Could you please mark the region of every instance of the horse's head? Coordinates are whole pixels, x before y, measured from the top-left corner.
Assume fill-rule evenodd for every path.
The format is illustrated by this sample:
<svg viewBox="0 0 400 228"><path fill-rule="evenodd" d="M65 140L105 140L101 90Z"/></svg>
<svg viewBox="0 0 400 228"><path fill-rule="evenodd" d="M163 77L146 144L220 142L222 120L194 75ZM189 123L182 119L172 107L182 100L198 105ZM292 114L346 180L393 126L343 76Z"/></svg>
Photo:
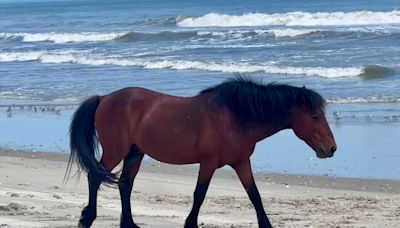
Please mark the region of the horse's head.
<svg viewBox="0 0 400 228"><path fill-rule="evenodd" d="M297 106L292 108L291 113L290 123L291 127L297 136L308 144L316 153L317 157L322 158L332 157L337 148L334 138L326 119L325 114L323 110L318 110L310 112L305 106Z"/></svg>

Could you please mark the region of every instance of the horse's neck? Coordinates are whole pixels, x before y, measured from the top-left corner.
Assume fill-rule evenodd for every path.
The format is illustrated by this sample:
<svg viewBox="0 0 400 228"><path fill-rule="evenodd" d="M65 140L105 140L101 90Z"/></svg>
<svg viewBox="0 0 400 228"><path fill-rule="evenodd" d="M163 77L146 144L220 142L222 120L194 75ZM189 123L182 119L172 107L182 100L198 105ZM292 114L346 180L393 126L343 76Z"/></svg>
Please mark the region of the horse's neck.
<svg viewBox="0 0 400 228"><path fill-rule="evenodd" d="M258 123L250 123L242 125L242 130L245 135L252 141L254 142L258 142L270 136L271 136L280 131L288 128L286 124L282 124L276 125L278 124L274 124L262 123L264 124Z"/></svg>

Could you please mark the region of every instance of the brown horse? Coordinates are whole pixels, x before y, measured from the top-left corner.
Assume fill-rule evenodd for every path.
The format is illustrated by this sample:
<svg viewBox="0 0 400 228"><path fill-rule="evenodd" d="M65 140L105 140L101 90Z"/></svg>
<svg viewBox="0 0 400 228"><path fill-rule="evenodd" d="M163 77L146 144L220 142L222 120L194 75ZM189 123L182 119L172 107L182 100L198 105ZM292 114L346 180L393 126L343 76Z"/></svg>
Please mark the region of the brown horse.
<svg viewBox="0 0 400 228"><path fill-rule="evenodd" d="M248 78L237 77L205 90L193 97L176 97L141 88L125 88L104 96L94 96L83 102L74 115L70 128L70 140L71 154L67 172L69 173L72 161L77 160L81 168L88 172L89 194L89 203L83 210L79 223L79 227L90 227L96 216L96 201L98 188L101 183L118 184L122 203L121 227L138 227L132 220L130 198L134 179L139 169L144 154L160 161L173 164L187 164L200 163L200 167L194 197L193 206L185 222L185 227L197 227L197 218L211 179L215 170L226 165L231 166L236 172L256 210L259 227L272 227L264 210L260 196L254 181L250 162L250 158L257 142L276 133L281 130L290 128L315 151L317 156L321 158L331 157L336 149L336 144L325 117L324 110L325 100L317 93L308 89L279 84L263 84ZM94 159L98 140L102 146L103 154L101 159ZM123 160L123 167L120 177L110 171Z"/></svg>

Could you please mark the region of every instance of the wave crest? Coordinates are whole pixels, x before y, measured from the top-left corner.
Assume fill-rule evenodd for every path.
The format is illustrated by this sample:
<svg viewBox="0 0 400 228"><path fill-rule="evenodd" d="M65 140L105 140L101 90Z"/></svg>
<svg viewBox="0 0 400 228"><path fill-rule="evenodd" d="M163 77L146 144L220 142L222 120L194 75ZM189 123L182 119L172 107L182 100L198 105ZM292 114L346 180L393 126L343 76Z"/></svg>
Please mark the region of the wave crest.
<svg viewBox="0 0 400 228"><path fill-rule="evenodd" d="M124 35L126 33L93 33L89 32L75 33L50 33L0 33L0 40L14 40L19 39L25 42L37 42L50 41L56 43L82 42L95 42L108 41L116 39Z"/></svg>
<svg viewBox="0 0 400 228"><path fill-rule="evenodd" d="M308 38L319 37L317 38L340 36L375 36L396 35L400 34L400 28L396 27L352 28L303 28L287 27L285 28L263 29L237 29L221 31L222 30L206 31L178 31L161 31L152 33L140 32L122 32L100 33L87 32L73 33L0 33L0 41L7 41L40 42L69 43L92 42L123 41L124 42L149 41L178 41L188 39L194 39L198 38L203 39L239 40L246 39L259 39L282 38L293 38L297 37Z"/></svg>
<svg viewBox="0 0 400 228"><path fill-rule="evenodd" d="M395 72L395 70L391 68L377 65L367 65L363 67L363 68L361 76L365 79L369 80L370 79L376 79L384 77L393 75Z"/></svg>
<svg viewBox="0 0 400 228"><path fill-rule="evenodd" d="M252 26L275 26L279 25L290 26L309 26L354 25L366 25L389 24L399 24L400 18L400 11L395 10L390 12L355 11L353 12L319 12L315 13L303 12L295 12L271 14L259 13L251 13L240 15L229 15L225 14L211 13L198 17L188 17L184 18L180 17L177 18L177 25L181 27L229 27Z"/></svg>
<svg viewBox="0 0 400 228"><path fill-rule="evenodd" d="M146 41L165 40L179 40L191 38L197 36L197 32L193 31L183 31L179 32L171 31L161 31L163 32L153 33L129 32L114 39L117 39L115 40L132 41Z"/></svg>
<svg viewBox="0 0 400 228"><path fill-rule="evenodd" d="M52 63L56 64L65 63L69 63L89 65L109 65L124 66L141 67L151 69L164 69L187 70L198 70L222 72L236 72L243 73L262 72L271 74L294 75L299 75L314 76L326 78L337 78L341 77L345 78L361 76L365 71L365 67L307 67L287 66L277 65L273 62L263 63L257 63L217 62L187 61L189 60L159 60L138 58L134 59L100 56L92 56L89 54L62 52L55 53L47 52L15 52L13 53L0 53L0 62L27 61L39 61L43 63Z"/></svg>

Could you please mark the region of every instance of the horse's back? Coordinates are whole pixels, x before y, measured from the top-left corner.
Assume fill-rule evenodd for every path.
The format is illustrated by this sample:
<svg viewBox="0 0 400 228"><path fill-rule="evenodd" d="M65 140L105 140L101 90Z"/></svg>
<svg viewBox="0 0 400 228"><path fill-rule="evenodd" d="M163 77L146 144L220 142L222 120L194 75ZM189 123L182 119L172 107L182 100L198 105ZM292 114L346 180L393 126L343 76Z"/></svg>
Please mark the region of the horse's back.
<svg viewBox="0 0 400 228"><path fill-rule="evenodd" d="M95 125L98 133L99 139L104 151L103 156L104 160L112 160L112 164L119 162L122 158L126 156L132 145L137 145L143 152L156 159L165 162L178 164L199 162L199 140L201 134L204 134L204 129L212 129L210 119L213 114L212 105L198 96L192 97L177 97L141 88L125 88L102 97L96 115ZM200 143L203 147L207 145L212 145L211 140L206 144ZM214 132L206 132L211 136Z"/></svg>
<svg viewBox="0 0 400 228"><path fill-rule="evenodd" d="M150 106L146 110L141 117L140 121L130 131L135 133L132 138L134 140L132 143L136 144L148 155L160 161L176 164L194 163L199 162L199 141L204 131L205 125L210 124L210 117L212 113L203 98L198 96L192 97L179 97L163 95L152 101Z"/></svg>

